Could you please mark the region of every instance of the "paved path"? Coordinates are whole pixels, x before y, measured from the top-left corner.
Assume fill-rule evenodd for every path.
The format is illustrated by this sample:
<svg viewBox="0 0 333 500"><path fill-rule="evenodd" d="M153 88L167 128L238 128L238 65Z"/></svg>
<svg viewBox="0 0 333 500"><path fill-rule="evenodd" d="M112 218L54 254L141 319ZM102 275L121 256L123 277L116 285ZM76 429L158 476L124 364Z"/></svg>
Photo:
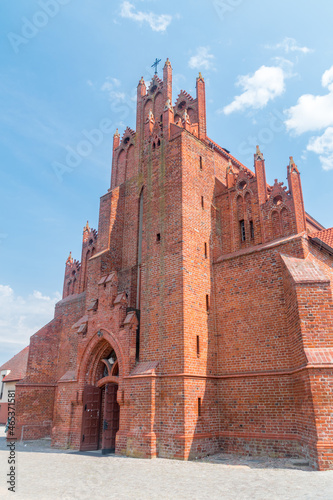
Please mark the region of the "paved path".
<svg viewBox="0 0 333 500"><path fill-rule="evenodd" d="M50 449L47 442L29 443L17 443L17 490L15 494L8 492L5 478L8 471L8 452L4 437L0 437L0 499L31 499L42 500L46 499L69 500L73 499L84 500L101 496L106 499L144 500L149 499L185 500L208 499L235 500L333 500L333 471L325 472L314 472L304 465L295 462L267 459L266 467L263 459L243 459L239 457L220 454L205 461L185 462L165 459L147 460L92 454L80 454Z"/></svg>

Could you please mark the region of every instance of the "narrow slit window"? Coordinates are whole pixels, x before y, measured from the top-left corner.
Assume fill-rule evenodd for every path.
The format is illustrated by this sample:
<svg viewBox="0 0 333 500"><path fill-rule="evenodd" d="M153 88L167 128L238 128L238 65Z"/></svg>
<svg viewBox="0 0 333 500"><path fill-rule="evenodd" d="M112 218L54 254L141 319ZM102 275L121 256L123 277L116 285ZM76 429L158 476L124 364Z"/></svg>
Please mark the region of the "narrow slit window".
<svg viewBox="0 0 333 500"><path fill-rule="evenodd" d="M159 242L160 242L161 238L161 237L160 233L157 233L156 237L156 241Z"/></svg>
<svg viewBox="0 0 333 500"><path fill-rule="evenodd" d="M210 295L206 294L206 311L209 311L209 296Z"/></svg>
<svg viewBox="0 0 333 500"><path fill-rule="evenodd" d="M204 208L204 198L205 197L201 196L201 207Z"/></svg>
<svg viewBox="0 0 333 500"><path fill-rule="evenodd" d="M197 357L201 356L200 355L200 338L198 334L196 337L196 341Z"/></svg>
<svg viewBox="0 0 333 500"><path fill-rule="evenodd" d="M250 220L250 235L251 239L254 239L254 227L253 222L254 221Z"/></svg>
<svg viewBox="0 0 333 500"><path fill-rule="evenodd" d="M200 170L203 170L202 159L201 155L200 157L199 155L199 166Z"/></svg>
<svg viewBox="0 0 333 500"><path fill-rule="evenodd" d="M245 229L245 224L244 220L241 220L240 223L240 232L241 240L242 242L246 240Z"/></svg>
<svg viewBox="0 0 333 500"><path fill-rule="evenodd" d="M140 328L138 325L136 332L136 361L139 361L140 357Z"/></svg>
<svg viewBox="0 0 333 500"><path fill-rule="evenodd" d="M200 417L202 414L202 407L201 398L198 398L198 416Z"/></svg>
<svg viewBox="0 0 333 500"><path fill-rule="evenodd" d="M207 258L207 244L205 241L204 246L204 257Z"/></svg>

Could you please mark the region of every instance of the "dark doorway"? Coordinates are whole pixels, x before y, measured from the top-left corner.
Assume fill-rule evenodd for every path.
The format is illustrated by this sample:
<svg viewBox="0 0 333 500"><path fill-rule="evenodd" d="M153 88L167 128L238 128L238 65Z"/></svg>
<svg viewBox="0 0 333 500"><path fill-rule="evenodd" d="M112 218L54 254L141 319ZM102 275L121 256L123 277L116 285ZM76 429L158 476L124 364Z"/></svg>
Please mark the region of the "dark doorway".
<svg viewBox="0 0 333 500"><path fill-rule="evenodd" d="M105 384L104 392L102 401L102 390L97 387L88 385L84 388L83 397L83 413L82 430L80 451L91 451L100 449L99 443L101 443L102 454L111 453L115 451L115 444L116 434L119 429L119 406L117 402L117 395L118 385L114 383Z"/></svg>

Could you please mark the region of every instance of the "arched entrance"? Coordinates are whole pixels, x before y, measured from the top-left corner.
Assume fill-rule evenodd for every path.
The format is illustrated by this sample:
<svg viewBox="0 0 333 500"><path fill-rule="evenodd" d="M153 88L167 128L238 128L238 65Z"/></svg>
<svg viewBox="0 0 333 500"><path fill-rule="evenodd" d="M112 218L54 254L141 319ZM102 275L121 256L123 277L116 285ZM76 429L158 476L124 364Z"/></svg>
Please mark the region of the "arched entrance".
<svg viewBox="0 0 333 500"><path fill-rule="evenodd" d="M89 451L101 449L103 454L115 452L116 434L119 428L119 405L117 401L117 397L119 368L117 357L115 351L111 348L103 349L95 369L95 385L89 384L85 385L83 393L83 405L82 426L80 451Z"/></svg>

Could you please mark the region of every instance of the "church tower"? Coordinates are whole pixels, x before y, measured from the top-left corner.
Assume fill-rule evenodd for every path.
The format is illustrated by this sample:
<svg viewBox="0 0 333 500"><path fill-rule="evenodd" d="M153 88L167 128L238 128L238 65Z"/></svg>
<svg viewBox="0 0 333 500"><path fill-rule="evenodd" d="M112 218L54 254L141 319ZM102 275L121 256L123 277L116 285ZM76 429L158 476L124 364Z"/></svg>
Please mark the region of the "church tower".
<svg viewBox="0 0 333 500"><path fill-rule="evenodd" d="M156 73L148 83L141 76L137 88L136 129L116 130L113 136L111 186L100 200L98 231L85 224L83 231L81 263L69 255L66 264L62 299L56 306L54 319L31 338L27 375L17 386L17 433L26 440L51 435L53 446L118 453L131 456L188 459L221 451L284 454L307 457L315 468L332 469L333 424L330 414L329 384L333 379L332 302L332 259L331 234L305 212L299 171L291 156L288 167L288 187L276 179L272 185L267 183L264 156L258 145L250 169L207 136L205 81L201 73L197 76L195 97L182 90L176 98L172 93L172 66L167 58L161 79ZM29 403L34 397L33 414Z"/></svg>

